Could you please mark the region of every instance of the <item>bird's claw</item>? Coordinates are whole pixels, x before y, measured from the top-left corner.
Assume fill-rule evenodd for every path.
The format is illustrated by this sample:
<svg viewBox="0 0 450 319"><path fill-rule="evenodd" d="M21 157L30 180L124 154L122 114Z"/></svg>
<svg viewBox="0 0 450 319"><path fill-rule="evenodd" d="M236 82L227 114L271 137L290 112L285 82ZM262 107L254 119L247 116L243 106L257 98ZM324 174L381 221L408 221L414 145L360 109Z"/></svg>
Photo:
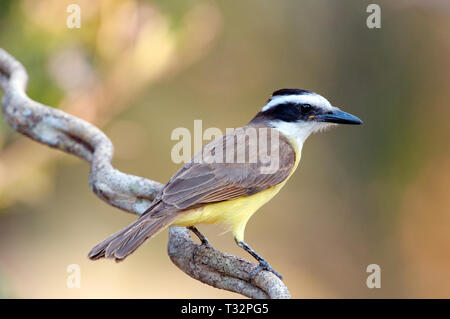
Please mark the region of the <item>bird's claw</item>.
<svg viewBox="0 0 450 319"><path fill-rule="evenodd" d="M193 254L193 258L194 262L196 261L196 257L199 249L204 248L212 248L212 247L208 239L204 236L199 240L201 240L201 244L196 246L194 249Z"/></svg>
<svg viewBox="0 0 450 319"><path fill-rule="evenodd" d="M187 228L194 233L200 240L201 242L201 246L211 246L207 238L203 234L199 232L197 228L193 226Z"/></svg>
<svg viewBox="0 0 450 319"><path fill-rule="evenodd" d="M210 247L211 246L209 240L205 237L204 236L201 240L201 246L203 246Z"/></svg>
<svg viewBox="0 0 450 319"><path fill-rule="evenodd" d="M250 279L253 280L254 278L260 271L265 270L271 272L279 278L281 279L279 280L283 280L283 276L272 268L269 263L265 260L261 260L259 263L259 264L252 272L250 276Z"/></svg>

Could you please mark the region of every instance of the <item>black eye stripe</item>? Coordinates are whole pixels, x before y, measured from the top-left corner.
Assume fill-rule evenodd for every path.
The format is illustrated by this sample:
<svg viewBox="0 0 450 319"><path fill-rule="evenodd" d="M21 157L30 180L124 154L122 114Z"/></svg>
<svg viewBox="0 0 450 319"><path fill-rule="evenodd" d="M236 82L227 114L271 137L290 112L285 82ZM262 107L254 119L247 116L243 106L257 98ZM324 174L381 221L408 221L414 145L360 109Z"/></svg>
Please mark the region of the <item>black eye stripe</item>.
<svg viewBox="0 0 450 319"><path fill-rule="evenodd" d="M311 115L317 115L323 113L324 110L319 107L314 106L310 104L306 103L285 102L275 105L268 109L259 112L251 122L264 121L276 121L291 122L310 121L314 121L314 116Z"/></svg>
<svg viewBox="0 0 450 319"><path fill-rule="evenodd" d="M294 122L298 120L302 115L302 114L299 107L295 107L297 106L297 104L289 103L282 103L284 104L279 104L274 106L267 110L260 113L269 119L276 119L287 122Z"/></svg>
<svg viewBox="0 0 450 319"><path fill-rule="evenodd" d="M297 103L287 102L278 104L262 112L258 113L257 117L263 116L267 120L278 120L286 122L290 122L305 121L309 120L308 116L316 114L321 112L317 108L309 104L305 103Z"/></svg>

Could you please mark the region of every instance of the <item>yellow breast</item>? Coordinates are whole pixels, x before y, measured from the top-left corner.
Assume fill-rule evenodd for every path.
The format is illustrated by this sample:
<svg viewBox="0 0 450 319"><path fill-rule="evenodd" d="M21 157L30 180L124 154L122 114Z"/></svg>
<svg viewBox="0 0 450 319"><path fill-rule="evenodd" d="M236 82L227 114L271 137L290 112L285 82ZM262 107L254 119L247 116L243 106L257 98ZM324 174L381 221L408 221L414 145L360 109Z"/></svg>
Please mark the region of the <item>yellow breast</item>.
<svg viewBox="0 0 450 319"><path fill-rule="evenodd" d="M245 226L252 215L262 206L275 196L285 184L297 167L300 160L300 152L295 142L291 142L295 148L297 154L294 166L288 177L282 183L250 196L246 196L231 200L210 204L204 206L184 213L177 218L172 225L188 227L199 224L224 224L228 229L232 230L234 237L239 241L243 241Z"/></svg>

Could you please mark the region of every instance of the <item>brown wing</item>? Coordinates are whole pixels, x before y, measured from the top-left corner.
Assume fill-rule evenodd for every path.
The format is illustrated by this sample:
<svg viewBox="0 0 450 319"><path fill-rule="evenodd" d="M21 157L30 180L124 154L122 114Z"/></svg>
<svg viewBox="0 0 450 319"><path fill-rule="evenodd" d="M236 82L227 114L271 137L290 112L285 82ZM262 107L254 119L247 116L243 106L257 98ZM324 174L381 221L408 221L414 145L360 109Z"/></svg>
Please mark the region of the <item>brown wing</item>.
<svg viewBox="0 0 450 319"><path fill-rule="evenodd" d="M179 170L166 185L158 197L159 201L178 210L185 210L211 203L233 199L254 194L280 183L288 177L295 163L295 153L289 142L274 129L249 126L244 126L206 145L201 152L195 155L193 159ZM157 209L149 212L150 217L158 217L166 211ZM231 146L235 152L232 156Z"/></svg>

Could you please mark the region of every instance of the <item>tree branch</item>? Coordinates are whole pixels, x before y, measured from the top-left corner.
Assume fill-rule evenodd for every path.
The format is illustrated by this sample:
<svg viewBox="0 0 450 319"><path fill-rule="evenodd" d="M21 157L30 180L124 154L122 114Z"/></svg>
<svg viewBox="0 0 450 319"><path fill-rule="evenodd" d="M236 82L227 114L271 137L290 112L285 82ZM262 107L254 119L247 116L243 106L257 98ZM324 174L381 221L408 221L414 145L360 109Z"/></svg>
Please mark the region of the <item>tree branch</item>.
<svg viewBox="0 0 450 319"><path fill-rule="evenodd" d="M0 88L4 93L2 101L2 112L4 117L13 129L38 142L74 155L83 159L91 164L90 176L89 180L92 191L104 201L113 206L134 214L142 214L163 186L159 183L145 178L123 173L112 167L113 145L107 136L95 126L85 121L61 111L39 103L30 99L25 92L28 79L26 71L22 65L4 50L0 48ZM278 277L268 271L261 271L251 280L250 275L257 265L232 255L225 254L211 247L207 247L196 244L191 238L188 230L180 227L171 227L169 235L168 252L171 259L179 268L192 277L200 281L215 287L235 292L251 298L290 298L287 288Z"/></svg>

